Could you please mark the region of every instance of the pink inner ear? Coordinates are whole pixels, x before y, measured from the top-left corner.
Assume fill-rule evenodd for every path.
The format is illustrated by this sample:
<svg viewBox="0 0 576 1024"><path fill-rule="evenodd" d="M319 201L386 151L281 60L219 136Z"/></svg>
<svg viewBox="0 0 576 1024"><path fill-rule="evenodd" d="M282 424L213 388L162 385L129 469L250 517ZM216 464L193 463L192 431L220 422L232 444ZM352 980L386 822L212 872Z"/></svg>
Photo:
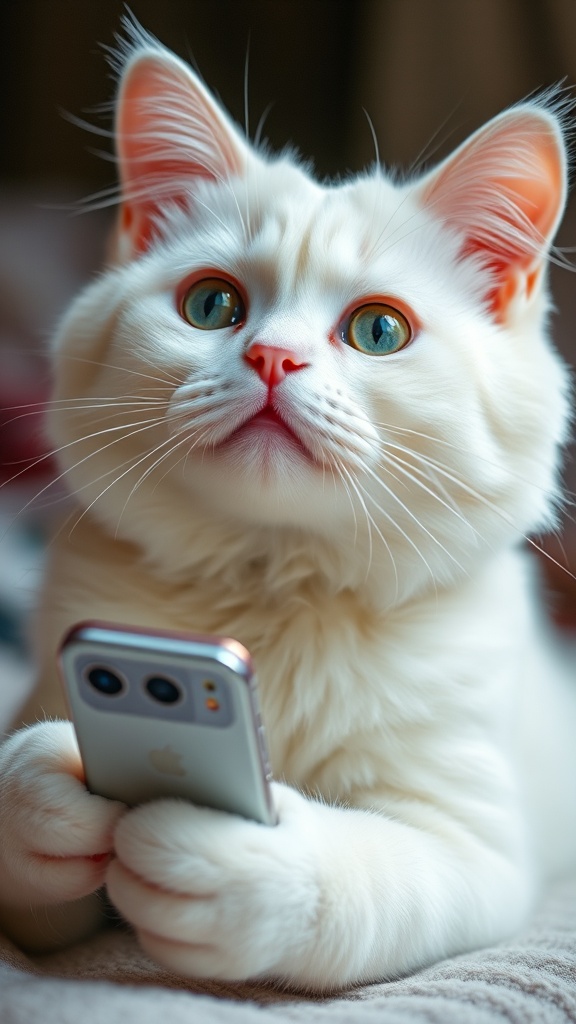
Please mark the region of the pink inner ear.
<svg viewBox="0 0 576 1024"><path fill-rule="evenodd" d="M117 108L116 133L123 201L120 232L130 237L132 254L146 250L155 229L157 214L163 203L189 205L196 178L225 178L242 172L243 160L234 130L209 94L186 66L170 54L161 51L136 57L128 66L121 84Z"/></svg>
<svg viewBox="0 0 576 1024"><path fill-rule="evenodd" d="M144 204L132 204L126 201L122 206L118 229L120 234L131 239L131 251L133 255L139 255L148 249L153 233L153 226L154 206Z"/></svg>
<svg viewBox="0 0 576 1024"><path fill-rule="evenodd" d="M526 295L532 291L557 224L564 201L565 175L563 151L551 118L536 107L513 110L497 119L474 136L440 167L428 183L423 196L431 209L464 235L463 255L481 254L493 274L494 286L486 298L489 306L499 319L504 319L509 304L516 293L520 279Z"/></svg>
<svg viewBox="0 0 576 1024"><path fill-rule="evenodd" d="M538 144L534 152L533 176L524 178L511 178L501 182L516 194L518 204L543 238L549 238L555 229L558 216L559 201L563 196L563 169L558 159L557 144L553 144L551 139L544 136L538 139Z"/></svg>

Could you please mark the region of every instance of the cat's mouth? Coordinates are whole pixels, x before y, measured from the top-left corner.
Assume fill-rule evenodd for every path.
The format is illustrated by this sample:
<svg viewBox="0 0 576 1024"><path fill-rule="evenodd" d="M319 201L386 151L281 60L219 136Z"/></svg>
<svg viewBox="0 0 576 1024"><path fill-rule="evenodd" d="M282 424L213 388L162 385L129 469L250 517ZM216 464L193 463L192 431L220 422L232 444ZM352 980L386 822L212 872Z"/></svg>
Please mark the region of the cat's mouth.
<svg viewBox="0 0 576 1024"><path fill-rule="evenodd" d="M296 449L309 462L316 464L317 460L299 435L272 405L268 404L233 431L224 441L219 444L217 448L225 448L237 441L251 441L256 444L260 442L267 449L276 449L289 446L292 450Z"/></svg>

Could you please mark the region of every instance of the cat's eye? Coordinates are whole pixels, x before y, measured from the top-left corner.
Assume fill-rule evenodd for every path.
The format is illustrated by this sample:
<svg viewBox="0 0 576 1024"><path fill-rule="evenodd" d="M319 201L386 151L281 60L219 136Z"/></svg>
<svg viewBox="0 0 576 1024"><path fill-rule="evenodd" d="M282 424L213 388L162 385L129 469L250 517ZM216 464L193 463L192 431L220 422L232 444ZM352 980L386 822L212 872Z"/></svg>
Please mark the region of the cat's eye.
<svg viewBox="0 0 576 1024"><path fill-rule="evenodd" d="M406 346L413 336L409 322L401 312L393 307L383 303L371 303L355 309L341 335L346 343L363 353L378 356L392 354Z"/></svg>
<svg viewBox="0 0 576 1024"><path fill-rule="evenodd" d="M219 330L242 323L246 315L245 306L237 288L229 281L215 277L203 279L194 283L185 293L181 303L181 314L192 326L202 330Z"/></svg>

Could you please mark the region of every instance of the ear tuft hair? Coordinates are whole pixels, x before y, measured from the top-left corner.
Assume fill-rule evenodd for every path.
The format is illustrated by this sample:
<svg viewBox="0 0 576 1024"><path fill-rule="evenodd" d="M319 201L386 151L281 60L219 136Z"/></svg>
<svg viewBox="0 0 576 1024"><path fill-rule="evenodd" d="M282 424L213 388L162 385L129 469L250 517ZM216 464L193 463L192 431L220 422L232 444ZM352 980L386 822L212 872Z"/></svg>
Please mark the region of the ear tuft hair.
<svg viewBox="0 0 576 1024"><path fill-rule="evenodd" d="M521 293L527 301L533 292L550 253L553 239L565 204L567 188L567 161L560 110L565 111L567 106L560 105L555 92L553 102L550 95L518 105L495 118L460 146L448 159L426 176L419 188L422 201L431 214L440 218L462 236L462 257L474 255L490 271L492 283L486 302L498 319L505 320L511 306Z"/></svg>
<svg viewBox="0 0 576 1024"><path fill-rule="evenodd" d="M226 180L244 173L249 150L240 133L191 68L158 42L130 15L122 19L126 37L119 40L114 52L113 65L119 77L116 107L115 135L120 177L123 208L119 231L120 252L124 259L136 255L148 247L162 220L162 209L174 204L192 207L198 179Z"/></svg>

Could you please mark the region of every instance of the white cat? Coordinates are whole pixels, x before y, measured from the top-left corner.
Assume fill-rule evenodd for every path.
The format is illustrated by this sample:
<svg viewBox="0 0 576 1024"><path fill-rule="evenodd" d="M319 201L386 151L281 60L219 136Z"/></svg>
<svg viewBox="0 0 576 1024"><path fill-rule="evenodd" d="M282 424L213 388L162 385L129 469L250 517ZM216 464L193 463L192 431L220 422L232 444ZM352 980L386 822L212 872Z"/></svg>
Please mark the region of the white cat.
<svg viewBox="0 0 576 1024"><path fill-rule="evenodd" d="M49 429L80 512L54 541L38 630L42 673L26 721L50 718L16 733L0 748L0 918L18 940L36 949L71 940L94 927L102 884L153 959L186 977L269 978L318 991L409 972L425 963L509 936L525 920L543 880L576 858L576 683L539 607L534 573L522 538L553 525L560 498L556 472L567 423L567 374L547 339L546 266L565 199L565 157L559 99L524 102L490 122L436 169L410 181L391 180L379 169L335 185L319 185L292 156L257 153L242 137L188 67L137 28L124 55L117 110L117 140L122 196L115 260L72 306L54 344L55 390ZM255 659L274 774L277 828L167 799L131 810L87 793L71 725L66 716L54 671L55 651L66 628L84 618L229 635L245 643Z"/></svg>

